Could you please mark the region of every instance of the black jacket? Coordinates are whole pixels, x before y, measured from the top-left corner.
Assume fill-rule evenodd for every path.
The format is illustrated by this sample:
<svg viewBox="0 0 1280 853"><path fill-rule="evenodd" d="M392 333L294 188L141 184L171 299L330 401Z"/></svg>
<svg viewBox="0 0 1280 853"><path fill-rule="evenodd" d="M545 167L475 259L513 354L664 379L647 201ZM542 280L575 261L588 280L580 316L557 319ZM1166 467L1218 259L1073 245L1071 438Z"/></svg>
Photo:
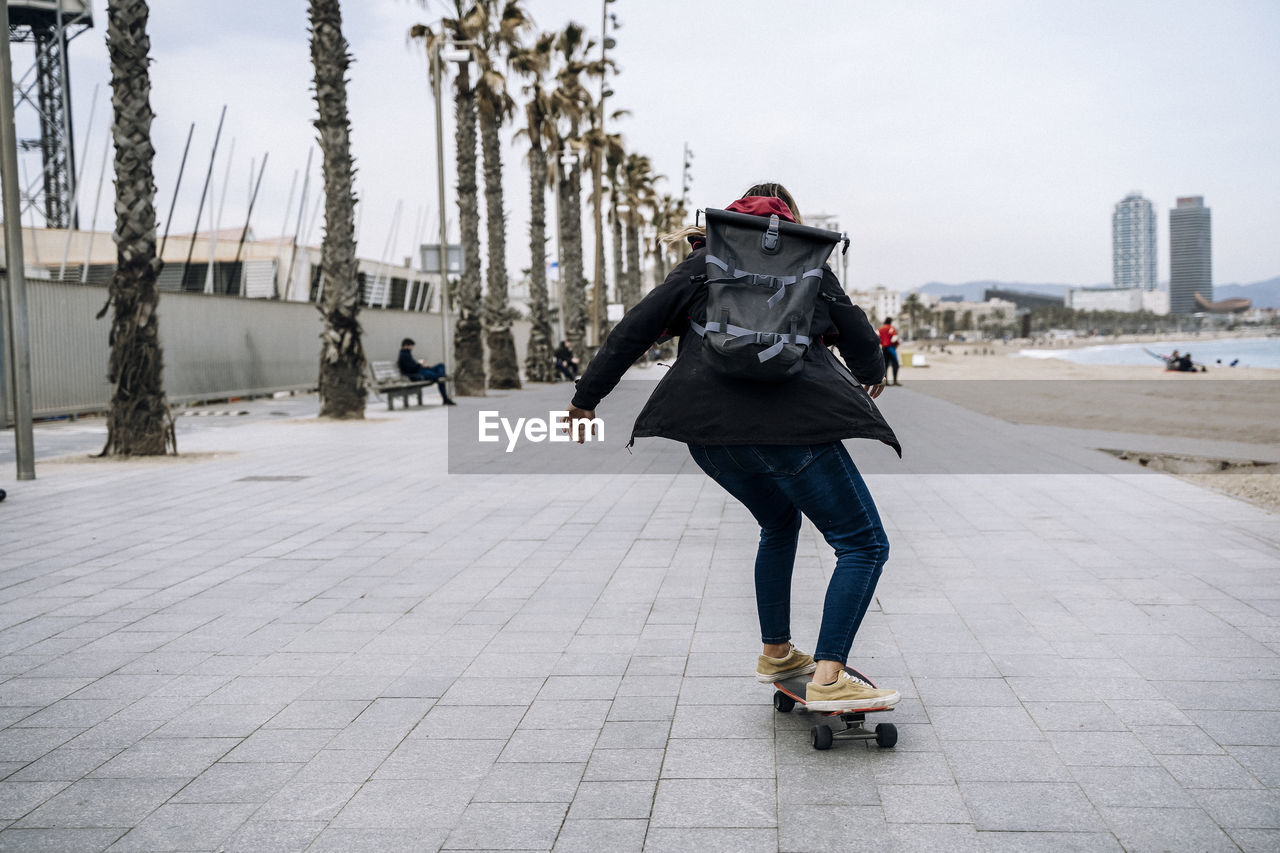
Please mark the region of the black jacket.
<svg viewBox="0 0 1280 853"><path fill-rule="evenodd" d="M707 293L705 282L705 248L698 248L614 327L578 382L572 405L591 411L611 392L625 371L658 339L679 335L678 358L651 395L635 422L633 437L663 437L686 443L718 445L767 444L817 444L854 437L880 440L902 453L895 435L863 387L883 381L885 368L878 335L860 308L854 306L830 269L825 269L810 331L816 342L807 349L804 368L798 375L774 384L726 376L708 368L702 357L703 339L689 328L690 318L704 324ZM850 368L843 366L827 346L833 343Z"/></svg>

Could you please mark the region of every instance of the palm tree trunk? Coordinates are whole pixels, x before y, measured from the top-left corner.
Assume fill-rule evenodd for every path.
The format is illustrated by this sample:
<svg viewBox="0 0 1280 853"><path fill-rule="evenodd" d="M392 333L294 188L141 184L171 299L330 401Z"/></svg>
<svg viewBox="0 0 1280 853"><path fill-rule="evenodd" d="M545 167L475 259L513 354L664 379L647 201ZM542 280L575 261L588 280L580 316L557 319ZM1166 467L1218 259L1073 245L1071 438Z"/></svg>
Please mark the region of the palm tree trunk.
<svg viewBox="0 0 1280 853"><path fill-rule="evenodd" d="M531 328L525 363L525 374L530 382L554 382L554 347L548 309L548 293L546 275L546 215L545 188L547 176L546 154L539 146L535 145L530 152L530 191L531 205L530 238L531 265L530 276L530 298Z"/></svg>
<svg viewBox="0 0 1280 853"><path fill-rule="evenodd" d="M581 358L585 350L585 328L587 320L585 312L585 289L587 283L583 273L583 242L581 208L581 169L577 162L563 177L558 188L561 194L560 216L564 244L563 251L565 268L563 272L565 303L565 336L574 351Z"/></svg>
<svg viewBox="0 0 1280 853"><path fill-rule="evenodd" d="M631 303L626 306L627 310L640 299L641 283L640 244L639 227L635 211L629 210L626 217L627 265L627 290Z"/></svg>
<svg viewBox="0 0 1280 853"><path fill-rule="evenodd" d="M145 0L113 0L108 6L108 46L112 73L113 133L115 147L117 268L108 287L108 302L98 315L100 319L113 306L108 375L113 391L107 422L107 439L102 456L159 455L177 451L173 422L162 386L163 356L158 337L157 296L156 280L163 262L156 256L155 184L153 174L154 149L149 135L154 116L150 106L148 7Z"/></svg>
<svg viewBox="0 0 1280 853"><path fill-rule="evenodd" d="M499 117L495 109L483 105L479 112L481 141L483 157L488 245L488 278L484 309L489 359L489 386L496 389L517 389L521 387L517 354L512 336L505 251L505 221Z"/></svg>
<svg viewBox="0 0 1280 853"><path fill-rule="evenodd" d="M359 321L360 298L354 228L355 199L353 185L354 166L350 151L350 125L347 108L346 75L350 60L342 28L340 0L310 0L311 44L318 118L315 123L322 151L325 195L325 228L321 257L323 330L319 370L320 417L363 419L367 393L365 381L365 358Z"/></svg>
<svg viewBox="0 0 1280 853"><path fill-rule="evenodd" d="M456 159L458 171L458 196L459 216L464 263L457 290L454 348L454 377L456 393L465 396L484 396L486 383L482 334L482 312L478 194L476 178L476 97L470 84L469 63L459 63L455 100L456 114Z"/></svg>
<svg viewBox="0 0 1280 853"><path fill-rule="evenodd" d="M632 304L629 300L624 262L624 247L623 228L617 208L617 195L616 180L611 187L611 194L612 258L613 262L616 299L624 305L624 310L630 310Z"/></svg>

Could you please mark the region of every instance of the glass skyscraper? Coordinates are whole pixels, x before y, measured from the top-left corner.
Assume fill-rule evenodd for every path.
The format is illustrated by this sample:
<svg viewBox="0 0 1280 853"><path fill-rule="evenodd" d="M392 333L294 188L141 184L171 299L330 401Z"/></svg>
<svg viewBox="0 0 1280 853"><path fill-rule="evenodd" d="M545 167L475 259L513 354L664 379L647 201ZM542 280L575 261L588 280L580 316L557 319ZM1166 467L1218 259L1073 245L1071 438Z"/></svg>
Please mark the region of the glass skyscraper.
<svg viewBox="0 0 1280 853"><path fill-rule="evenodd" d="M1156 235L1155 218L1151 202L1135 191L1116 204L1113 216L1113 288L1140 288L1144 290L1155 290L1157 286L1156 271Z"/></svg>
<svg viewBox="0 0 1280 853"><path fill-rule="evenodd" d="M1213 302L1211 251L1211 210L1205 206L1202 196L1178 197L1176 208L1170 211L1169 223L1170 235L1170 314L1190 314L1202 309L1197 307L1195 297L1199 293L1206 301Z"/></svg>

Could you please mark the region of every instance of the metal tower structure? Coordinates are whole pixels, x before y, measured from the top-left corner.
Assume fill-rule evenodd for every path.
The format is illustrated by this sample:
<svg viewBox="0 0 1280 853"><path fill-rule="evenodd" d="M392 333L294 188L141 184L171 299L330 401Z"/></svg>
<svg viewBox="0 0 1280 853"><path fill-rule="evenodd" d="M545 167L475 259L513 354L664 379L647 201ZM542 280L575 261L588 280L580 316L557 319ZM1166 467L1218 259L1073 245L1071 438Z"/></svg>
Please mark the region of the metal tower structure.
<svg viewBox="0 0 1280 853"><path fill-rule="evenodd" d="M26 73L15 79L13 96L20 121L33 111L39 123L40 137L19 140L22 152L39 151L42 165L40 178L23 190L23 213L34 206L43 213L47 228L77 228L78 217L74 202L76 173L67 51L70 41L92 27L92 14L89 0L8 0L9 42L34 45L34 61Z"/></svg>

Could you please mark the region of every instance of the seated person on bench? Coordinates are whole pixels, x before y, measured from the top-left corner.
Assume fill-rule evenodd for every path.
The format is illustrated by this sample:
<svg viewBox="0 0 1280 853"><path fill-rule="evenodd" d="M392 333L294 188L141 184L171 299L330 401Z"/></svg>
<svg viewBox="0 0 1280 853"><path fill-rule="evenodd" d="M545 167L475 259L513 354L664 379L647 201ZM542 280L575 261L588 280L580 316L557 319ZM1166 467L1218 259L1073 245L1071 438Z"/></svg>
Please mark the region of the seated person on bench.
<svg viewBox="0 0 1280 853"><path fill-rule="evenodd" d="M416 381L436 381L444 405L457 405L448 395L445 385L446 374L445 365L441 363L431 366L420 360L415 359L412 353L415 342L409 338L403 339L397 363L399 370L406 378Z"/></svg>

